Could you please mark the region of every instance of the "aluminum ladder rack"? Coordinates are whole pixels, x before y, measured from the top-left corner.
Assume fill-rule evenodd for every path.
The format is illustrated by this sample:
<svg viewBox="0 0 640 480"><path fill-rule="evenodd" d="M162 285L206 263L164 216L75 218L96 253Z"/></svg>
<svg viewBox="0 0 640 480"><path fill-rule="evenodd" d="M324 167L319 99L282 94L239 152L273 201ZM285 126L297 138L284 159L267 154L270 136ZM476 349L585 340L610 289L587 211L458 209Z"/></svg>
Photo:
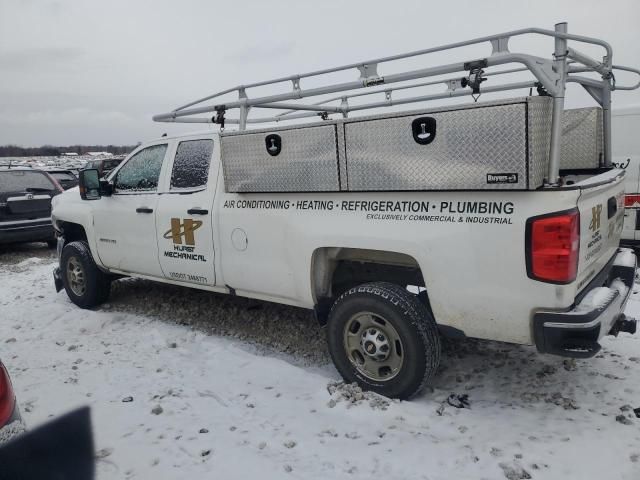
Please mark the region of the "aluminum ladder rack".
<svg viewBox="0 0 640 480"><path fill-rule="evenodd" d="M246 130L247 124L269 123L316 117L327 119L334 113L346 118L352 112L471 95L475 98L481 93L537 88L539 93L553 97L553 108L548 171L545 180L546 185L557 185L559 177L561 131L566 83L579 83L603 109L604 166L611 166L611 91L616 90L632 90L640 87L640 82L628 86L616 84L614 70L631 72L640 76L640 69L612 64L613 52L611 46L603 40L567 33L567 23L557 23L554 30L529 28L497 34L392 56L384 57L322 70L243 85L221 91L181 106L170 112L153 116L153 121L183 123L215 123L224 128L225 124L237 124L240 131ZM378 72L379 65L390 62L484 43L489 43L492 49L489 56L460 62L384 75ZM511 37L534 35L553 38L555 51L550 59L524 53L510 52L508 45ZM348 70L356 70L360 76L357 80L306 89L302 87L302 80ZM446 92L394 99L391 92L412 89L444 83ZM491 77L529 71L535 78L525 81L486 86L481 85ZM282 93L258 97L248 97L247 89L280 84L290 84L290 89ZM570 43L596 45L605 51L601 62L569 46ZM249 118L250 111L257 108L285 110L272 116ZM361 104L350 104L349 99L377 95L384 95L382 100ZM459 76L412 84L392 85L396 83L447 75L455 73ZM234 93L238 99L211 104L210 101ZM487 68L517 64L515 68L484 72ZM316 99L315 103L298 103L294 101L307 98ZM227 118L226 113L238 109L238 117ZM597 77L580 75L584 73L596 73ZM345 92L330 98L319 97Z"/></svg>

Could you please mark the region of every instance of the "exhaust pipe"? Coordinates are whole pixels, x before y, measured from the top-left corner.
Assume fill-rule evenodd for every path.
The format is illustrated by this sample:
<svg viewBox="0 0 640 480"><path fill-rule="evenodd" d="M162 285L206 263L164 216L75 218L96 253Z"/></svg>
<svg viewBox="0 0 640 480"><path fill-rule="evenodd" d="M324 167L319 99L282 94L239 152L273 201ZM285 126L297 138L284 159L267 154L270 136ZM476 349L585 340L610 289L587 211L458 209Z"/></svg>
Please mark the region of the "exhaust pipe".
<svg viewBox="0 0 640 480"><path fill-rule="evenodd" d="M624 332L632 334L636 333L637 320L628 318L623 314L621 314L617 321L614 324L609 333L609 335L617 336L619 332Z"/></svg>

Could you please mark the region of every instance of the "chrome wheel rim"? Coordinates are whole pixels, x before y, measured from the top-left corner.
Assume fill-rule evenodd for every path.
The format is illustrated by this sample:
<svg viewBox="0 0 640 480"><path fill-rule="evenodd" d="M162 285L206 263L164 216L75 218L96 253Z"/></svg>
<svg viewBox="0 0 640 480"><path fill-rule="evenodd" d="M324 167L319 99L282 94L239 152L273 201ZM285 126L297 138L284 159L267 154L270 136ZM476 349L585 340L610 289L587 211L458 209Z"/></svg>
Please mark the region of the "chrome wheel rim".
<svg viewBox="0 0 640 480"><path fill-rule="evenodd" d="M380 315L369 312L359 312L351 317L346 323L343 336L345 352L350 362L362 375L371 380L378 381L388 381L395 377L401 370L404 359L404 349L399 335L391 323Z"/></svg>
<svg viewBox="0 0 640 480"><path fill-rule="evenodd" d="M69 286L73 293L78 296L83 296L86 290L86 283L85 272L79 259L72 255L67 262L66 274Z"/></svg>

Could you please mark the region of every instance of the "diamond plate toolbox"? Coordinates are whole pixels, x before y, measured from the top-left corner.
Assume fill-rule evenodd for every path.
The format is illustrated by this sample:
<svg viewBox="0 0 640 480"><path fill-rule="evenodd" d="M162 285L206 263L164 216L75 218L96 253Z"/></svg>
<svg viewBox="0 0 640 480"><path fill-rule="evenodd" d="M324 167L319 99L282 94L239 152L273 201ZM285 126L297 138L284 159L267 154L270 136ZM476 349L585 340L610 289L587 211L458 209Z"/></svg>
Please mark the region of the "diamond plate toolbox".
<svg viewBox="0 0 640 480"><path fill-rule="evenodd" d="M602 109L598 107L582 108L563 111L562 134L560 169L590 169L599 167L603 156L603 128Z"/></svg>
<svg viewBox="0 0 640 480"><path fill-rule="evenodd" d="M247 132L224 132L221 138L221 146L223 169L226 191L235 193L248 192L318 192L339 191L338 156L336 124L327 122L319 125L263 130L254 130Z"/></svg>
<svg viewBox="0 0 640 480"><path fill-rule="evenodd" d="M408 113L345 120L343 124L345 137L345 157L348 191L397 190L532 190L542 186L548 163L552 108L551 97L527 97L504 101L428 110Z"/></svg>

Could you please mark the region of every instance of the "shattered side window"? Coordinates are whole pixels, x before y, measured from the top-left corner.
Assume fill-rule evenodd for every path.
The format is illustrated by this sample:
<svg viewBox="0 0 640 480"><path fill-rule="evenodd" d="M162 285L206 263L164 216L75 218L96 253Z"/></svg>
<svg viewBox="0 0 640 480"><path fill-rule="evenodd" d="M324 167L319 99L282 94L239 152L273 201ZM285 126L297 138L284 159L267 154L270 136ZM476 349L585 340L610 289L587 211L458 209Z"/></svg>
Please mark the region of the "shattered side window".
<svg viewBox="0 0 640 480"><path fill-rule="evenodd" d="M116 192L131 192L154 191L157 189L160 172L167 147L165 144L148 147L142 150L129 159L125 165L118 172L115 181L115 186Z"/></svg>
<svg viewBox="0 0 640 480"><path fill-rule="evenodd" d="M204 186L207 184L209 167L213 149L213 140L198 140L184 141L179 143L174 160L171 178L171 189L191 188Z"/></svg>

